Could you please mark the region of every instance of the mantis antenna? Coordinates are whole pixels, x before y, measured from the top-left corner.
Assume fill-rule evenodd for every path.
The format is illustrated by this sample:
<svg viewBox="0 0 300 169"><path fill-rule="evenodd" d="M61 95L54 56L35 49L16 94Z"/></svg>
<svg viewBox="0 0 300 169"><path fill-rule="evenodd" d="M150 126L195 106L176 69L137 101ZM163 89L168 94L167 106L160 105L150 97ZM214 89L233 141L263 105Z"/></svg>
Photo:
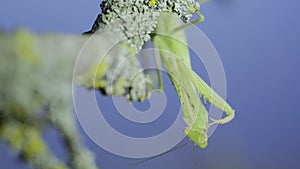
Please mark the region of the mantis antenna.
<svg viewBox="0 0 300 169"><path fill-rule="evenodd" d="M193 146L193 155L195 168L198 169L198 165L195 151L195 146Z"/></svg>
<svg viewBox="0 0 300 169"><path fill-rule="evenodd" d="M184 143L175 147L174 147L171 149L167 151L152 157L150 157L141 161L134 163L133 163L128 166L133 166L138 165L143 163L154 159L164 155L171 152L176 150L185 146L189 143L191 142L189 141L188 141Z"/></svg>

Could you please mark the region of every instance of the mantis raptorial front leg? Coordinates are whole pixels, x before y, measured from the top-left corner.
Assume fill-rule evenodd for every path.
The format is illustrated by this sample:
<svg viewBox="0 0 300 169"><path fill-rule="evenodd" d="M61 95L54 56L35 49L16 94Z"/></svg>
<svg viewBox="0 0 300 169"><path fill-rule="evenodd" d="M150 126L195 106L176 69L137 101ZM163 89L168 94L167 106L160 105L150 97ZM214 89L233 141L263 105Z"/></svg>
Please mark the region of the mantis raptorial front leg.
<svg viewBox="0 0 300 169"><path fill-rule="evenodd" d="M212 124L224 124L229 122L234 118L235 114L234 110L230 107L228 103L223 99L200 77L192 70L193 77L190 77L197 89L200 95L202 95L206 101L208 101L226 113L227 116L225 118L217 120L210 118L213 122ZM174 29L174 33L194 24L204 21L204 17L198 10L197 12L199 18L191 22L181 25ZM183 59L185 58L184 56Z"/></svg>
<svg viewBox="0 0 300 169"><path fill-rule="evenodd" d="M194 71L192 71L193 77L191 77L191 78L197 89L200 95L201 94L204 98L205 100L211 103L226 113L227 116L225 118L217 120L210 118L213 122L215 124L224 124L229 122L234 118L235 114L235 112L225 100L220 97L217 93L206 84L202 78L197 75Z"/></svg>

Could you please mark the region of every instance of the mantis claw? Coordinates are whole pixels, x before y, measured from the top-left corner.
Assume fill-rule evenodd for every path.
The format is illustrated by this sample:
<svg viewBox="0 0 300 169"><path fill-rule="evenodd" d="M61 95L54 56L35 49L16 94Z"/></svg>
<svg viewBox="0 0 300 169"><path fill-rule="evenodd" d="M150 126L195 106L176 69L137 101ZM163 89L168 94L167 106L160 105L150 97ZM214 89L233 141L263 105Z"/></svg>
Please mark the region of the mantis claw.
<svg viewBox="0 0 300 169"><path fill-rule="evenodd" d="M213 122L209 123L209 127L211 127L211 126L216 124L220 124L220 120L217 120L211 117L208 118Z"/></svg>

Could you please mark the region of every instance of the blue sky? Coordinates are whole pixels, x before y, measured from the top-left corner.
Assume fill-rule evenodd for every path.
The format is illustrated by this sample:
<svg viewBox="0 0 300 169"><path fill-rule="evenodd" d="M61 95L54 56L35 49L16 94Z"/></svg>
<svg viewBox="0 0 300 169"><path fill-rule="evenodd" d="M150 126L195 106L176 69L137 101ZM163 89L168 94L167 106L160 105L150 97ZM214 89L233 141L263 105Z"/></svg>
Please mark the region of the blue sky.
<svg viewBox="0 0 300 169"><path fill-rule="evenodd" d="M206 18L206 22L197 25L211 40L218 52L224 65L227 81L227 98L229 102L236 110L236 117L234 121L226 125L219 127L210 139L209 146L204 150L195 149L199 168L211 169L217 168L254 168L263 169L300 168L299 156L300 152L299 120L300 114L298 106L300 93L300 70L299 66L300 62L300 29L299 16L300 2L289 0L285 1L273 0L254 0L250 1L240 0L217 0L202 6L201 10ZM99 11L99 1L95 0L85 1L81 0L77 1L64 0L42 1L35 0L19 1L14 0L6 1L1 0L0 5L0 28L11 30L18 27L24 27L35 32L59 32L75 34L80 34L90 28ZM183 148L138 166L127 168L194 168L193 148L191 144ZM119 168L124 168L135 160L115 156L101 149L83 133L84 140L96 154L97 162L102 169ZM27 168L25 165L19 164L14 154L1 143L0 148L0 160L1 168ZM47 137L55 152L61 152L60 142L57 138L57 133L48 130ZM170 87L166 89L176 104L178 102L175 91L170 83L166 80ZM99 96L100 103L110 103L110 98ZM111 110L110 104L106 104L104 109ZM169 123L163 123L158 127L163 127Z"/></svg>

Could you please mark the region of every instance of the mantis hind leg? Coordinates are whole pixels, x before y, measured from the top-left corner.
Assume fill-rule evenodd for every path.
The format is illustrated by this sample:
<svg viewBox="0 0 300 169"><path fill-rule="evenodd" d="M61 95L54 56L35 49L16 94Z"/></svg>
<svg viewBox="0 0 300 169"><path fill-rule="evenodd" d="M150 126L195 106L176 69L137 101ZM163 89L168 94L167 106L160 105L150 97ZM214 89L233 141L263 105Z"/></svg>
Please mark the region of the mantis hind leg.
<svg viewBox="0 0 300 169"><path fill-rule="evenodd" d="M156 46L154 44L154 51L153 49L154 58L156 66L156 70L158 79L159 90L162 94L163 90L164 92L163 83L162 75L161 71L162 73L161 68L162 68L161 63L160 55L158 50L155 50Z"/></svg>
<svg viewBox="0 0 300 169"><path fill-rule="evenodd" d="M196 11L196 12L199 17L199 18L190 22L184 24L174 29L174 32L176 32L184 29L188 27L204 21L205 19L203 15L198 11Z"/></svg>

